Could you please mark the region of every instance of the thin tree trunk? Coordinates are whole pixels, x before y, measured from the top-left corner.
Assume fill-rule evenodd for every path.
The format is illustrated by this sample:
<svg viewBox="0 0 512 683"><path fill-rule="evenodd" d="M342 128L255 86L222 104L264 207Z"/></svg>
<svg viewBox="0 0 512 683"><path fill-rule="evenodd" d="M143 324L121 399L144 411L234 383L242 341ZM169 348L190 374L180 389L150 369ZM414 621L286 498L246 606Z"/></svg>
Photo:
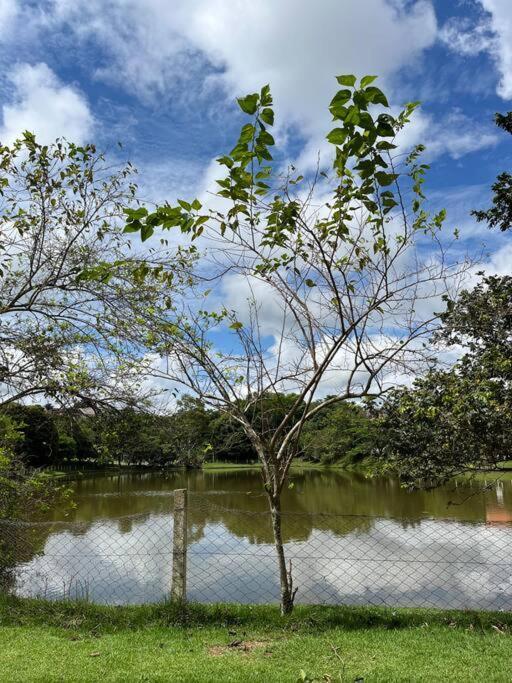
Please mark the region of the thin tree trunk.
<svg viewBox="0 0 512 683"><path fill-rule="evenodd" d="M269 494L269 499L271 514L274 540L278 562L280 580L281 614L285 615L292 612L296 590L294 591L290 564L290 570L287 570L282 537L282 527L281 508L279 494L276 496Z"/></svg>

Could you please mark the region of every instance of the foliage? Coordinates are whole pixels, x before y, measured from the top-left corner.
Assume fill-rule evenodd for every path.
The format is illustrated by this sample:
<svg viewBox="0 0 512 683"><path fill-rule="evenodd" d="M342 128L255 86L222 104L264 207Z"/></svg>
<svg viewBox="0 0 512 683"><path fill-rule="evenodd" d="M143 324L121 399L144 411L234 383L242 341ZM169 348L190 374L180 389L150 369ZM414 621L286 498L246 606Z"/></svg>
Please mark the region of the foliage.
<svg viewBox="0 0 512 683"><path fill-rule="evenodd" d="M362 406L348 403L333 405L320 412L307 422L304 428L301 440L302 451L305 458L309 460L331 465L336 464L352 465L358 463L367 458L372 454L377 442L376 422Z"/></svg>
<svg viewBox="0 0 512 683"><path fill-rule="evenodd" d="M99 464L111 463L137 465L148 462L158 462L161 454L161 446L157 429L156 430L157 417L145 411L138 411L131 408L125 408L117 410L105 410L97 415L86 418L81 418L80 423L88 428L91 435L92 445L95 453L94 460Z"/></svg>
<svg viewBox="0 0 512 683"><path fill-rule="evenodd" d="M0 413L0 518L28 517L36 511L46 510L57 501L62 502L70 500L70 492L66 487L56 485L49 480L47 476L31 468L27 467L25 463L17 454L22 446L25 436L24 425L16 422L12 417L5 413ZM5 552L0 541L0 569L4 566Z"/></svg>
<svg viewBox="0 0 512 683"><path fill-rule="evenodd" d="M502 231L506 231L512 228L512 175L508 172L502 172L497 177L496 182L492 185L493 197L492 207L486 210L475 210L471 212L478 220L486 222L491 229L497 227ZM507 133L512 134L512 111L505 115L496 114L496 124Z"/></svg>
<svg viewBox="0 0 512 683"><path fill-rule="evenodd" d="M443 326L435 338L449 346L462 346L466 351L453 368L447 371L435 370L415 382L413 388L397 391L385 404L382 411L382 452L387 465L398 469L405 481L415 484L437 484L462 471L475 468L494 469L502 462L510 459L512 438L512 276L487 276L473 290L463 291L456 301L448 301L446 312L442 316Z"/></svg>
<svg viewBox="0 0 512 683"><path fill-rule="evenodd" d="M121 207L135 200L136 187L132 181L133 169L130 165L117 169L109 166L93 145L79 146L59 139L51 145L40 145L32 133L27 132L10 146L0 145L0 405L30 396L44 396L59 404L114 404L134 402L141 391L134 361L129 365L123 352L121 324L135 327L137 319L146 315L153 301L162 296L162 282L167 298L186 258L176 258L172 270L164 267L170 257L162 245L161 257L149 252L130 255L130 243L120 227Z"/></svg>
<svg viewBox="0 0 512 683"><path fill-rule="evenodd" d="M207 412L203 403L198 399L188 396L184 396L179 400L177 411L168 419L167 440L167 449L172 458L172 463L176 465L183 465L189 467L199 467L202 463L211 449L210 438L211 440L210 421L211 417Z"/></svg>
<svg viewBox="0 0 512 683"><path fill-rule="evenodd" d="M18 426L20 437L15 451L18 457L22 459L26 467L36 468L57 462L59 458L59 435L50 411L39 405L8 404L0 413L14 421Z"/></svg>
<svg viewBox="0 0 512 683"><path fill-rule="evenodd" d="M184 395L171 415L125 408L84 414L80 409L62 411L49 406L10 404L0 411L0 418L13 420L16 425L17 442L11 448L24 467L66 466L71 464L104 465L113 463L119 465L147 465L157 467L179 466L196 467L207 461L222 461L237 464L257 461L257 453L242 426L227 413L209 409L200 400ZM356 462L370 454L372 449L373 421L364 409L354 405L341 405L327 408L312 419L305 428L301 444L301 453L307 460L331 464ZM282 420L287 408L295 401L296 395L269 395L257 408L249 406L248 415L257 430L274 428Z"/></svg>

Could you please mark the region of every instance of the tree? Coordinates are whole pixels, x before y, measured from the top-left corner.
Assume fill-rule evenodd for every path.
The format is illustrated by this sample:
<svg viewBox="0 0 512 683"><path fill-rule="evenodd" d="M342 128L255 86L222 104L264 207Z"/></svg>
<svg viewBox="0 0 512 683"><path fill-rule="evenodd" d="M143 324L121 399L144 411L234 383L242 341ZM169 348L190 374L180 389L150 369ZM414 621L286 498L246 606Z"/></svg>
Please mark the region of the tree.
<svg viewBox="0 0 512 683"><path fill-rule="evenodd" d="M382 456L387 467L397 469L405 482L417 486L426 485L435 486L460 473L477 468L492 470L511 457L512 431L512 276L487 276L472 290L462 292L456 301L448 301L446 310L441 317L442 327L436 336L437 341L451 347L460 346L466 349L457 363L448 371L436 369L414 383L413 388L398 391L383 405L381 423Z"/></svg>
<svg viewBox="0 0 512 683"><path fill-rule="evenodd" d="M502 172L497 177L496 182L492 185L493 197L493 204L491 208L487 210L475 210L471 212L476 217L478 221L483 221L487 222L490 228L498 227L503 232L512 228L512 175L508 172ZM496 125L507 133L512 134L512 111L504 115L497 113L495 117Z"/></svg>
<svg viewBox="0 0 512 683"><path fill-rule="evenodd" d="M49 146L38 144L34 136L28 132L10 147L0 145L0 405L42 395L59 403L104 404L134 403L140 397L141 389L134 363L129 368L123 361L122 339L117 332L118 321L122 320L135 327L163 292L161 284L165 281L167 298L180 272L180 255L173 260L173 273L166 267L170 257L162 245L160 257L150 252L130 254L130 241L122 231L122 207L135 200L136 187L132 181L133 168L129 165L116 170L108 165L93 145L80 146L60 140Z"/></svg>
<svg viewBox="0 0 512 683"><path fill-rule="evenodd" d="M57 502L69 501L70 492L67 487L57 485L42 473L27 466L17 453L22 452L24 437L23 428L10 416L4 413L0 413L0 519L7 518L29 517L33 512L46 509ZM8 548L4 547L3 541L0 537L0 571L8 565L6 561Z"/></svg>
<svg viewBox="0 0 512 683"><path fill-rule="evenodd" d="M448 371L436 368L414 383L413 388L396 391L384 404L381 414L380 464L398 470L403 480L412 485L437 485L460 473L477 468L494 470L511 457L512 429L512 276L487 276L481 271L481 281L471 290L463 290L457 300L446 298L446 310L441 316L442 326L434 340L449 347L462 347L463 351L457 363ZM492 208L471 212L478 220L487 222L490 228L498 227L503 233L512 227L512 175L503 171L492 187L494 195ZM512 135L512 111L505 115L496 114L496 124Z"/></svg>
<svg viewBox="0 0 512 683"><path fill-rule="evenodd" d="M15 451L26 467L37 468L58 462L59 446L59 435L52 414L40 405L9 404L3 409L2 414L13 419L22 438L18 443Z"/></svg>
<svg viewBox="0 0 512 683"><path fill-rule="evenodd" d="M408 105L396 118L389 114L386 95L373 84L375 77L339 76L340 89L328 107L337 125L327 136L333 155L333 173L319 169L305 178L292 167L282 172L272 158L274 112L269 86L238 100L241 110L250 117L231 152L217 159L225 174L217 182L216 205L207 211L198 199L127 214L127 231L138 232L147 240L159 226L164 230L176 228L203 246L203 255L184 297L174 297L172 308L155 314L151 326L152 350L167 360L157 368L148 364L148 373L196 395L209 406L227 414L241 425L259 458L271 517L280 578L282 613L291 612L296 592L291 567L286 561L281 528L281 495L292 461L300 451L300 438L306 423L325 408L338 402L382 394L397 376L422 366L430 351L421 344L437 326L437 317L424 303L447 292L448 275L456 276L462 267L449 257L440 234L445 212L430 217L424 209L422 186L427 165L418 162L422 148L416 148L401 164L396 157L396 135L408 122L416 105ZM277 425L265 419L269 396L277 397L294 393ZM404 196L412 196L411 207L406 206ZM253 416L262 410L259 423Z"/></svg>
<svg viewBox="0 0 512 683"><path fill-rule="evenodd" d="M96 415L85 418L87 429L90 433L96 461L103 464L113 462L119 466L123 464L132 465L160 462L162 458L162 451L161 436L158 429L159 417L149 412L128 407L118 409L104 410Z"/></svg>
<svg viewBox="0 0 512 683"><path fill-rule="evenodd" d="M207 454L211 450L210 417L205 409L204 405L199 399L185 395L178 401L177 410L168 420L167 439L166 448L167 456L172 464L190 467L200 467Z"/></svg>
<svg viewBox="0 0 512 683"><path fill-rule="evenodd" d="M349 403L343 403L338 405L334 404L316 415L307 422L303 430L301 445L304 457L308 459L326 464L342 463L346 465L355 464L372 455L377 441L376 422L362 406Z"/></svg>

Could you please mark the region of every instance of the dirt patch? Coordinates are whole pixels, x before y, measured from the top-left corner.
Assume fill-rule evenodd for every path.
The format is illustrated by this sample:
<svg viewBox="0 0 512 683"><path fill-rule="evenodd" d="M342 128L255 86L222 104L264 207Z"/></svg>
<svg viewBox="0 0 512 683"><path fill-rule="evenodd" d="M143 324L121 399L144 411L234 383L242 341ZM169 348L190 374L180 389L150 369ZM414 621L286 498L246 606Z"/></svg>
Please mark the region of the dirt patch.
<svg viewBox="0 0 512 683"><path fill-rule="evenodd" d="M265 654L271 654L268 649L271 644L267 641L243 640L235 640L227 645L221 645L211 646L207 649L210 656L222 656L231 652L236 652L246 654L265 647L267 650Z"/></svg>

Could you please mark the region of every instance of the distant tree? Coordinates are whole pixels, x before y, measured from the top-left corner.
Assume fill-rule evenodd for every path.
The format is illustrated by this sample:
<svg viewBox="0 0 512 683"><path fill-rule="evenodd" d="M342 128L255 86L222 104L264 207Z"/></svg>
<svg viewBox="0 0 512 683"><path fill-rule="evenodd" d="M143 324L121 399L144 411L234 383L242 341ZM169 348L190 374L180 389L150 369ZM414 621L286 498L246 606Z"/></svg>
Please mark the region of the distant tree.
<svg viewBox="0 0 512 683"><path fill-rule="evenodd" d="M317 414L305 425L301 440L303 455L307 459L325 464L331 464L342 463L346 465L355 464L372 455L377 441L377 429L376 422L362 406L349 403L343 403L338 405L334 404Z"/></svg>
<svg viewBox="0 0 512 683"><path fill-rule="evenodd" d="M395 117L390 114L386 97L373 83L376 77L339 76L340 89L328 106L337 126L326 135L332 151L333 173L321 171L305 178L292 167L284 172L272 161L273 138L269 130L275 120L269 86L238 100L241 109L250 117L231 152L217 159L224 172L219 181L215 207L205 211L198 199L163 205L154 211L127 212L127 229L149 238L159 226L165 230L176 228L193 240L200 238L206 250L184 295L174 297L172 308L154 315L150 325L154 352L168 360L157 367L147 365L149 373L198 397L210 407L227 414L241 425L260 460L271 516L280 577L282 613L292 611L296 589L283 546L281 519L281 494L293 459L300 453L300 438L306 423L325 408L337 402L382 394L396 375L417 369L431 353L419 341L429 337L438 324L437 316L418 303L443 294L463 268L445 253L446 242L439 235L445 212L430 217L424 209L422 187L426 166L419 162L420 147L405 160L397 155L395 137L407 124L416 105L409 105ZM294 393L278 425L253 418L261 405L266 412L268 396ZM272 302L272 331L263 323L262 308ZM328 377L335 384L334 395L321 400L322 387ZM236 307L224 297L228 283L238 294ZM214 304L208 296L211 289L215 290ZM403 197L412 197L411 205L405 205Z"/></svg>
<svg viewBox="0 0 512 683"><path fill-rule="evenodd" d="M210 422L210 443L212 447L208 452L206 456L206 460L224 461L238 463L245 463L257 461L258 457L252 444L240 423L232 419L227 412L211 410L212 415Z"/></svg>
<svg viewBox="0 0 512 683"><path fill-rule="evenodd" d="M157 428L158 416L146 411L138 411L131 408L124 408L117 410L104 410L93 418L89 418L88 422L93 434L93 444L98 462L103 463L113 462L120 466L124 464L140 465L160 462L162 453L161 436Z"/></svg>
<svg viewBox="0 0 512 683"><path fill-rule="evenodd" d="M196 398L185 395L178 402L177 409L167 422L167 450L169 463L189 467L200 467L211 449L210 417L205 409L204 403Z"/></svg>

